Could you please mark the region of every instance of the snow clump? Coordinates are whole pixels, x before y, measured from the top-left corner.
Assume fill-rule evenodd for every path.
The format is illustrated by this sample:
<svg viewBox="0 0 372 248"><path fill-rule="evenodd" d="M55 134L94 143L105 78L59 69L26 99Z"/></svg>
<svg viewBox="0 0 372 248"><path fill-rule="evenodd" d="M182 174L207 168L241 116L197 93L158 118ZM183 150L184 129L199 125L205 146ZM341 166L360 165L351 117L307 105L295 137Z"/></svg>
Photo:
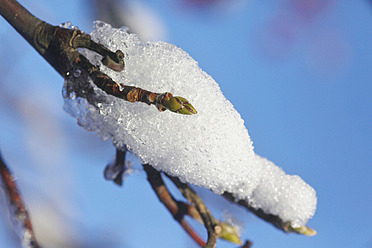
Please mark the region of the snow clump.
<svg viewBox="0 0 372 248"><path fill-rule="evenodd" d="M101 64L102 56L87 50L81 51L93 64L100 65L101 70L112 78L115 82L135 86L158 93L170 92L175 96L182 96L189 100L199 113L189 116L173 113L169 111L159 112L156 107L137 102L131 103L106 94L82 76L71 72L64 85L65 110L77 119L78 123L87 130L94 131L104 140L111 139L116 148L123 149L124 145L144 163L150 164L156 169L178 177L185 182L210 189L218 195L228 191L238 200L246 200L252 207L262 209L265 213L279 216L285 222L291 222L293 226L303 226L315 212L317 199L314 189L297 176L288 175L271 162L255 154L250 137L241 117L230 102L224 97L217 83L209 75L199 68L198 63L179 47L165 42L141 42L137 35L128 33L126 28L116 29L105 23L97 21L91 38L114 51L119 49L125 53L125 71L115 72ZM90 87L95 94L87 95Z"/></svg>

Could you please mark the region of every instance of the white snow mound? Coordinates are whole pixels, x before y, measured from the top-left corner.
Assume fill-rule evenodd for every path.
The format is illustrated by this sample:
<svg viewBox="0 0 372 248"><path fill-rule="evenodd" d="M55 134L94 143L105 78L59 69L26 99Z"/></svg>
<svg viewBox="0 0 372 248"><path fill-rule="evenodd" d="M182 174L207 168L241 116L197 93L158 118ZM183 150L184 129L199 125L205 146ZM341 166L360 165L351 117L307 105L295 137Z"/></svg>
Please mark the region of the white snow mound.
<svg viewBox="0 0 372 248"><path fill-rule="evenodd" d="M98 20L95 24L95 30L91 33L92 39L104 45L113 51L119 49L125 53L125 70L119 73L111 70L101 64L102 57L93 52L85 50L81 52L93 63L97 65L116 82L135 86L158 93L170 92L175 96L182 96L189 100L198 112L196 115L186 116L167 111L159 112L155 106L149 106L143 103L131 103L108 95L94 86L94 96L87 97L88 101L82 97L86 92L75 85L87 83L79 71L71 72L64 85L65 110L77 119L79 124L87 130L96 132L103 140L110 138L118 149L126 145L130 151L140 158L142 163L148 163L157 169L178 177L185 182L210 189L219 195L226 191L231 193L238 199L247 201L256 208L261 208L264 212L279 216L282 220L290 222L295 226L303 226L315 213L317 199L314 189L297 176L286 175L282 170L271 162L255 154L248 132L240 115L223 95L217 83L206 73L198 67L198 63L179 47L163 42L141 42L136 35L128 33L126 28L116 29Z"/></svg>

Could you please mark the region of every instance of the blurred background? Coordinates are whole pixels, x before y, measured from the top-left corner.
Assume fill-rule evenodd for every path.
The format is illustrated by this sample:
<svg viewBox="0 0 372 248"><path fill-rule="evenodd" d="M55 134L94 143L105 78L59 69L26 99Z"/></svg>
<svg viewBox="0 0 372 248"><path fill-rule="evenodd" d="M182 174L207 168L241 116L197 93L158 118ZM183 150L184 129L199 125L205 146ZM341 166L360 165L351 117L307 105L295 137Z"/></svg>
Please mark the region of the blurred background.
<svg viewBox="0 0 372 248"><path fill-rule="evenodd" d="M316 189L318 197L317 213L307 224L318 231L318 235L310 238L282 232L240 208L232 205L203 189L197 189L216 217L232 220L240 227L243 238L252 240L255 247L310 247L339 247L372 248L372 83L372 0L272 0L268 1L248 0L112 0L106 1L100 0L30 1L18 1L39 18L55 25L68 21L87 32L92 30L93 20L100 19L119 27L124 25L143 39L152 41L163 40L181 47L199 62L200 67L217 81L225 95L242 115L252 139L257 153L272 160L290 174L297 174ZM115 150L109 141L104 142L97 137L79 127L74 119L64 112L61 92L63 80L4 19L0 17L0 148L5 161L16 176L19 188L30 211L36 234L43 247L60 247L81 248L85 247L132 248L155 247L197 247L174 220L153 193L137 159L132 156L127 157L134 164L134 172L127 177L122 188L103 179L103 168L114 158ZM0 247L20 247L9 223L9 214L3 193L0 189ZM216 247L237 247L220 240ZM196 228L206 237L206 232L194 222Z"/></svg>

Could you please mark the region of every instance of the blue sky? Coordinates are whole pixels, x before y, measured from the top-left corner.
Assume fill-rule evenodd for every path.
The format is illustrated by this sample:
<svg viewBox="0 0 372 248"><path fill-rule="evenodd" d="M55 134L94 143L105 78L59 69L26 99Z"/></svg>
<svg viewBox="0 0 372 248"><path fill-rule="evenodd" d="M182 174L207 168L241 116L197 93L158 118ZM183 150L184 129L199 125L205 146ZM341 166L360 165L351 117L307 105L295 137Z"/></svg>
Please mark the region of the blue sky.
<svg viewBox="0 0 372 248"><path fill-rule="evenodd" d="M229 209L244 225L243 238L252 240L255 247L372 247L372 194L372 158L370 150L372 146L372 71L370 67L372 61L372 5L371 1L327 0L313 0L304 5L302 0L258 1L232 1L234 6L226 5L212 8L183 5L184 1L141 1L156 15L166 32L166 40L184 49L219 83L222 90L244 119L257 153L272 160L290 174L297 174L316 189L318 197L317 213L308 224L319 232L312 238L285 234L239 208L232 207L205 191L200 193L212 205L211 209L221 218L220 210ZM61 95L63 80L2 18L0 24L0 70L3 76L0 82L1 119L0 128L0 148L4 157L17 176L20 189L35 221L40 223L40 236L44 236L94 242L98 237L108 242L113 242L113 247L196 247L156 198L150 188L143 172L139 171L126 179L123 189L103 180L102 172L104 167L114 156L114 150L110 142L103 142L94 135L83 130L62 109L63 101ZM90 33L94 17L86 7L89 1L41 1L19 1L38 17L53 24L69 21ZM17 247L10 238L5 224L6 216L0 219L0 247ZM221 241L217 247L236 247ZM131 157L135 164L139 167L138 161Z"/></svg>

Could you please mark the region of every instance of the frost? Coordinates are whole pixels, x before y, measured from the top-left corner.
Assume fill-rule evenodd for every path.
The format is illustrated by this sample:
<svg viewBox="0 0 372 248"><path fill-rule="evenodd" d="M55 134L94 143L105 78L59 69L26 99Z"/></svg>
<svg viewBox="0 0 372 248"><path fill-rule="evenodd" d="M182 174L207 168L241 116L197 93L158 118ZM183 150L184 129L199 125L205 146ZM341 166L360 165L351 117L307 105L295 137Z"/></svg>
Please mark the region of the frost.
<svg viewBox="0 0 372 248"><path fill-rule="evenodd" d="M248 132L240 115L223 95L217 83L207 74L200 69L196 61L180 48L164 42L150 42L144 43L134 34L129 34L125 28L115 29L102 22L96 22L95 29L91 35L93 39L114 51L119 49L125 53L125 70L121 73L115 72L100 64L101 57L95 53L85 50L81 52L94 64L99 64L102 71L112 77L114 81L143 88L155 92L167 92L187 98L199 113L191 116L185 116L166 111L161 113L153 106L149 106L143 103L130 103L106 94L92 84L90 80L82 74L79 78L71 75L65 81L63 92L66 111L76 118L79 124L89 131L94 131L103 139L111 139L116 148L123 149L124 145L144 163L148 163L157 169L178 177L183 181L210 189L219 195L226 191L231 193L238 199L247 201L256 208L260 208L267 213L278 215L283 221L289 221L296 226L304 225L314 214L317 202L315 191L298 176L287 175L271 162L255 154Z"/></svg>

